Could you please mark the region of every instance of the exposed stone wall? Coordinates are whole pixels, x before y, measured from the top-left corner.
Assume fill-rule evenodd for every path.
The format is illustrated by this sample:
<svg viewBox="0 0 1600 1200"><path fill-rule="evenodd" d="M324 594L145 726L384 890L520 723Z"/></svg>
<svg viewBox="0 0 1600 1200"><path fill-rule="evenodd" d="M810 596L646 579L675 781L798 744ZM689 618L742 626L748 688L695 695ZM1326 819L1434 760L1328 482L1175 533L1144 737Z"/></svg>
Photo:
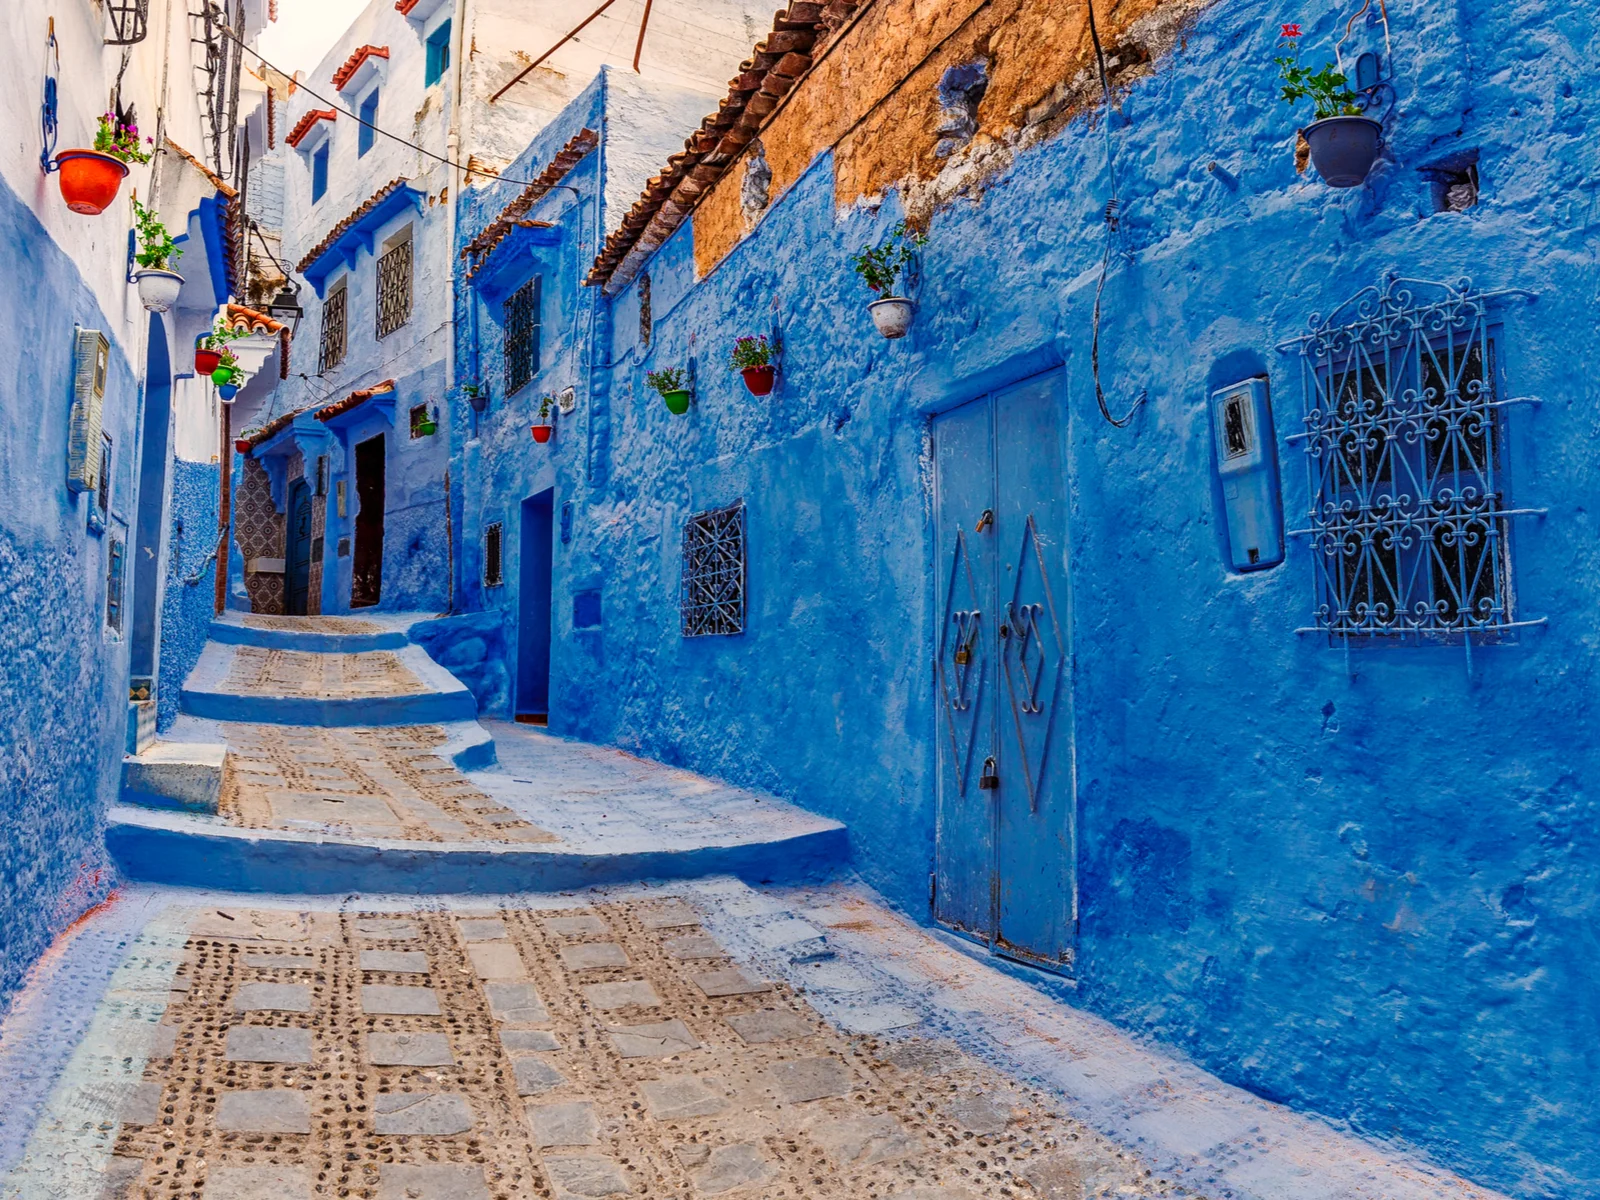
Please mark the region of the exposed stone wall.
<svg viewBox="0 0 1600 1200"><path fill-rule="evenodd" d="M759 222L763 209L745 203L746 178L752 169L771 180L757 189L775 199L787 191L822 152L834 152L836 202L842 207L898 189L912 222L924 224L935 208L959 194L972 193L1012 162L1017 148L1059 129L1102 95L1084 2L963 0L959 5L921 0L878 0L834 41L760 134L761 155L749 152L704 197L693 216L697 268L702 276L711 269ZM1152 70L1151 61L1174 46L1206 0L1129 0L1113 5L1102 2L1096 13L1112 85L1121 89ZM966 67L976 78L963 97L952 97L950 83Z"/></svg>

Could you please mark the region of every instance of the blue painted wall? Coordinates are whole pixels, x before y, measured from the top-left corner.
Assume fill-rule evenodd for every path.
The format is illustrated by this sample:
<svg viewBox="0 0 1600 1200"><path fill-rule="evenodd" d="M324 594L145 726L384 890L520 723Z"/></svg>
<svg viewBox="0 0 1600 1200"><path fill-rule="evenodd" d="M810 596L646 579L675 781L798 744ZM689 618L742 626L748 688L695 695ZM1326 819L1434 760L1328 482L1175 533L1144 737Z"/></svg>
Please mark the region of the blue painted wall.
<svg viewBox="0 0 1600 1200"><path fill-rule="evenodd" d="M157 682L158 732L168 728L177 715L182 684L198 660L204 646L215 605L215 557L220 499L220 469L218 464L173 460L170 492L167 571L161 618L160 676Z"/></svg>
<svg viewBox="0 0 1600 1200"><path fill-rule="evenodd" d="M116 791L127 711L128 646L105 629L106 538L128 540L135 496L133 483L139 394L135 376L109 322L75 268L16 194L0 181L0 262L15 285L0 290L0 501L0 628L6 629L7 697L0 733L0 1012L4 1011L28 969L52 938L110 890L112 874L102 844L104 811ZM107 332L113 343L103 423L115 442L111 516L104 536L87 532L90 498L68 491L66 475L75 322ZM131 569L123 592L131 608Z"/></svg>
<svg viewBox="0 0 1600 1200"><path fill-rule="evenodd" d="M848 823L863 873L911 914L927 919L936 749L928 414L1051 366L1064 370L1069 421L1081 926L1080 1002L1261 1093L1421 1147L1448 1166L1521 1197L1588 1197L1600 1192L1600 1125L1589 1082L1600 1075L1599 946L1590 926L1600 875L1593 720L1600 564L1591 518L1597 392L1581 348L1592 342L1600 201L1587 113L1600 99L1578 6L1430 2L1393 13L1397 97L1384 160L1367 187L1340 193L1294 171L1294 115L1277 102L1270 58L1282 12L1257 2L1214 7L1191 27L1181 49L1127 95L1114 131L1128 252L1106 287L1101 353L1113 408L1147 387L1149 404L1126 430L1098 417L1088 359L1107 187L1102 130L1081 120L1028 150L976 200L960 199L934 217L911 336L895 344L874 334L845 256L892 225L896 204L839 213L826 154L707 279L695 282L688 226L650 262L655 338L639 345L636 285L588 320L565 308L562 355L589 349L581 410L544 453L494 409L457 455L482 520L512 520L520 499L550 482L575 511L571 543L557 543L552 727L781 794ZM1499 347L1511 393L1544 401L1509 413L1505 449L1511 501L1549 513L1516 524L1513 569L1519 612L1551 618L1510 645L1478 650L1470 676L1459 647L1335 649L1294 630L1310 622L1313 560L1296 538L1282 567L1244 576L1227 570L1207 411L1209 389L1244 374L1270 375L1289 524L1309 506L1300 451L1285 441L1301 405L1296 367L1274 348L1363 287L1391 274L1540 292L1502 308ZM682 524L690 513L742 498L748 506L749 618L742 638L682 640L676 611ZM733 337L777 326L787 344L779 392L753 400L723 365ZM1476 151L1483 196L1468 213L1434 213L1432 169ZM699 385L690 415L674 419L644 384L645 371L694 359ZM516 608L479 589L469 504L461 593L467 603ZM1324 55L1337 36L1333 17L1306 21L1307 56ZM577 598L599 591L599 621L574 621Z"/></svg>

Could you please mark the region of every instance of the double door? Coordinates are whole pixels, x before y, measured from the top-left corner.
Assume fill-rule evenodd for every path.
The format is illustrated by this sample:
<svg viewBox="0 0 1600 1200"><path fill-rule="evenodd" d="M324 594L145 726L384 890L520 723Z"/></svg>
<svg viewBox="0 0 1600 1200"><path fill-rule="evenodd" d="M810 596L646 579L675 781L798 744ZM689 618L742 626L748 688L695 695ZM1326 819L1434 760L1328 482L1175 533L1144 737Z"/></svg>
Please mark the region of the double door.
<svg viewBox="0 0 1600 1200"><path fill-rule="evenodd" d="M1007 956L1062 972L1072 966L1077 925L1076 837L1064 413L1060 373L1051 373L974 401L934 419L937 560L934 682L939 726L937 855L934 904L935 919Z"/></svg>

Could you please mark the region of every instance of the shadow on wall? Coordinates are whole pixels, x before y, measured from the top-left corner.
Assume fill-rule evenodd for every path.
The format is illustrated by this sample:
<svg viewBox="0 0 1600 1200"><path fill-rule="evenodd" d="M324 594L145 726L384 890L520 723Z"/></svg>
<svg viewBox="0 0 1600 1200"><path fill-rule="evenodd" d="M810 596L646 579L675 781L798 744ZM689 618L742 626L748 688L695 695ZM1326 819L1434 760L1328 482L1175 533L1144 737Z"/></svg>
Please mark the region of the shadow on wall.
<svg viewBox="0 0 1600 1200"><path fill-rule="evenodd" d="M509 713L510 697L509 675L505 666L507 652L502 615L497 609L423 621L411 626L408 632L412 642L420 646L438 663L453 674L472 692L481 714L504 715Z"/></svg>

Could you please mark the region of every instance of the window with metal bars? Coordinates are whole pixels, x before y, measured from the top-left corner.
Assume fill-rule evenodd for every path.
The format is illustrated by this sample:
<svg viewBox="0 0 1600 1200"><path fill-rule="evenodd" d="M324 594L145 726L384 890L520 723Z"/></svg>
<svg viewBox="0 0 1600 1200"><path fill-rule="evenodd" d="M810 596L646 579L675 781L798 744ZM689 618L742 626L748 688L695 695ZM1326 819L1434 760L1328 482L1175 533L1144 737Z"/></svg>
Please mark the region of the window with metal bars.
<svg viewBox="0 0 1600 1200"><path fill-rule="evenodd" d="M536 276L510 295L504 303L504 352L505 392L509 396L527 384L539 369L541 278Z"/></svg>
<svg viewBox="0 0 1600 1200"><path fill-rule="evenodd" d="M501 586L503 582L503 523L496 522L487 525L484 532L483 581L485 587L494 587Z"/></svg>
<svg viewBox="0 0 1600 1200"><path fill-rule="evenodd" d="M345 359L347 347L346 328L347 298L348 291L345 280L341 279L329 292L323 308L318 373L322 374L338 365Z"/></svg>
<svg viewBox="0 0 1600 1200"><path fill-rule="evenodd" d="M412 312L412 242L408 231L384 251L377 264L378 298L376 336L380 340L406 324Z"/></svg>
<svg viewBox="0 0 1600 1200"><path fill-rule="evenodd" d="M1503 467L1503 409L1519 401L1501 397L1488 302L1499 294L1404 279L1365 290L1285 349L1300 353L1305 396L1304 431L1290 436L1305 450L1311 506L1306 527L1293 532L1311 539L1315 574L1314 626L1335 640L1436 641L1467 644L1505 640L1514 629L1543 621L1520 619L1512 612L1510 518L1540 511L1512 507Z"/></svg>
<svg viewBox="0 0 1600 1200"><path fill-rule="evenodd" d="M107 578L106 625L119 634L123 628L123 602L125 567L124 543L121 539L111 538L107 545Z"/></svg>
<svg viewBox="0 0 1600 1200"><path fill-rule="evenodd" d="M745 549L745 509L742 501L723 508L697 514L686 523L684 534L680 608L681 632L684 637L739 634L744 631L746 566Z"/></svg>

